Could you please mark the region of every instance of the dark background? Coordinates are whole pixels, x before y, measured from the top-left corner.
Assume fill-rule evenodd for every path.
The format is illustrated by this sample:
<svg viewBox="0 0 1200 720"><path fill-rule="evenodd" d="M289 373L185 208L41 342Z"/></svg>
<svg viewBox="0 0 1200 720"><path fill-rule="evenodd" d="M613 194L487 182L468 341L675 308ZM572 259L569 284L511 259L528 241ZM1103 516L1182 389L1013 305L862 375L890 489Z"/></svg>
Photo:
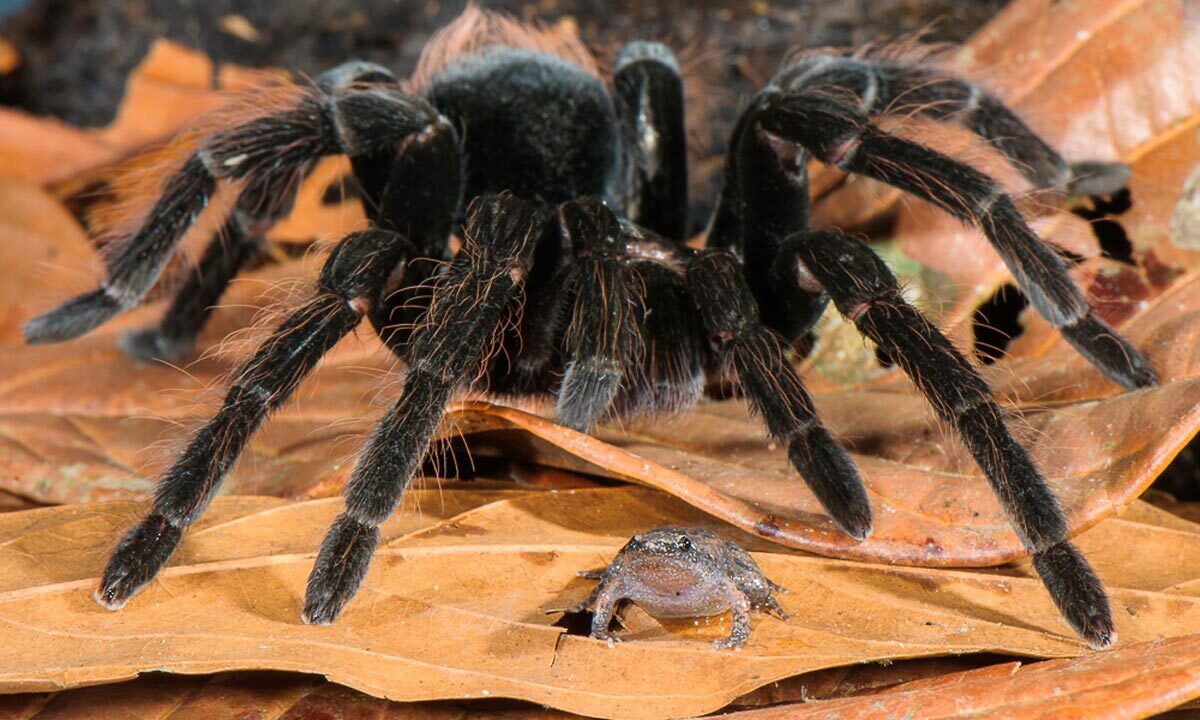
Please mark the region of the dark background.
<svg viewBox="0 0 1200 720"><path fill-rule="evenodd" d="M277 66L312 75L349 58L371 59L407 76L430 34L460 13L467 0L296 0L289 2L241 0L35 0L26 3L0 2L25 6L0 19L0 34L20 51L22 65L0 83L0 102L61 118L78 125L104 125L112 119L128 73L143 58L154 38L165 37L203 51L218 61L253 66ZM627 39L658 39L698 59L708 85L730 91L732 99L750 92L770 74L788 50L798 47L844 46L907 35L927 28L931 40L962 41L1006 4L1006 0L838 0L717 2L713 0L484 0L483 7L550 23L566 17L574 20L584 41L606 56ZM229 31L231 16L241 16L254 31L252 39Z"/></svg>

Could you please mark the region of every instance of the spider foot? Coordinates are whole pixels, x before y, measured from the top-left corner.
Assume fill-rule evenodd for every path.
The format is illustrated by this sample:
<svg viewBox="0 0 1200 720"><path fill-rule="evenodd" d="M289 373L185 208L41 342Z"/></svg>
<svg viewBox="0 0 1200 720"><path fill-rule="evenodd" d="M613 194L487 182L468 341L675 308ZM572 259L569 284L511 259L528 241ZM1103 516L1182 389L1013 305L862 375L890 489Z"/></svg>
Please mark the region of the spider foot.
<svg viewBox="0 0 1200 720"><path fill-rule="evenodd" d="M104 570L99 586L93 595L96 602L107 609L115 611L121 609L127 601L153 579L174 553L182 538L182 529L173 525L164 516L153 514L145 518L122 538Z"/></svg>
<svg viewBox="0 0 1200 720"><path fill-rule="evenodd" d="M1098 196L1111 195L1125 187L1131 178L1131 170L1128 165L1118 162L1080 162L1070 166L1070 176L1067 181L1067 192L1073 196L1094 195Z"/></svg>
<svg viewBox="0 0 1200 720"><path fill-rule="evenodd" d="M1125 338L1105 322L1090 312L1076 322L1061 329L1064 338L1086 359L1116 383L1129 390L1133 390L1158 385L1161 381L1147 358Z"/></svg>
<svg viewBox="0 0 1200 720"><path fill-rule="evenodd" d="M1117 639L1112 617L1110 604L1100 579L1078 550L1067 541L1063 541L1033 556L1033 564L1048 589L1053 600L1068 623L1088 644L1093 649L1100 650L1111 646Z"/></svg>
<svg viewBox="0 0 1200 720"><path fill-rule="evenodd" d="M34 318L27 323L24 329L25 341L30 344L53 343L80 337L98 327L122 311L125 306L106 289L102 288L95 291L78 296L56 308Z"/></svg>
<svg viewBox="0 0 1200 720"><path fill-rule="evenodd" d="M815 426L797 435L789 445L788 454L793 466L797 468L836 526L855 540L865 541L873 531L872 511L865 486L852 460L824 427Z"/></svg>
<svg viewBox="0 0 1200 720"><path fill-rule="evenodd" d="M321 548L308 581L302 619L305 624L328 625L335 621L348 601L354 596L363 581L380 536L378 528L364 524L346 515L341 515L334 522Z"/></svg>

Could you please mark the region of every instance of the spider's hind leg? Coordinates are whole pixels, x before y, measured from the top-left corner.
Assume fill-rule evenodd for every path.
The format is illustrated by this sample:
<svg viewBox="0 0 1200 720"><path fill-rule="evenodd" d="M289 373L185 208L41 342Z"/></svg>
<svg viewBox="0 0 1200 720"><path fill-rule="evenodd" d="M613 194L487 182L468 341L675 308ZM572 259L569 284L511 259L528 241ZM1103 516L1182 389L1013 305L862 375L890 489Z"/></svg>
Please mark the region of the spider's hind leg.
<svg viewBox="0 0 1200 720"><path fill-rule="evenodd" d="M259 232L247 228L247 218L236 210L210 241L194 271L188 273L187 280L179 289L163 317L157 325L129 332L121 337L120 346L128 355L144 361L159 360L176 361L187 355L225 289L243 267L260 251L262 236Z"/></svg>
<svg viewBox="0 0 1200 720"><path fill-rule="evenodd" d="M788 265L797 260L826 289L840 312L898 363L943 419L953 425L989 480L1055 602L1071 627L1094 647L1107 647L1115 637L1109 602L1102 585L1089 564L1067 538L1067 523L1058 501L1022 445L1013 438L985 381L940 331L904 299L896 279L881 260L863 244L838 231L811 231L795 235L786 245L782 259Z"/></svg>
<svg viewBox="0 0 1200 720"><path fill-rule="evenodd" d="M819 56L801 61L781 72L775 81L791 92L814 91L842 95L855 101L859 109L870 118L880 114L915 115L938 121L956 122L981 137L1002 154L1037 188L1060 188L1072 195L1109 195L1124 187L1130 178L1129 166L1119 162L1091 162L1069 163L1003 103L976 83L957 77L935 64L868 57Z"/></svg>
<svg viewBox="0 0 1200 720"><path fill-rule="evenodd" d="M1080 289L1069 276L1064 259L1034 233L1007 194L992 178L968 165L922 145L884 132L870 123L866 115L840 98L821 93L808 92L770 97L758 117L763 128L774 135L800 145L822 162L890 184L936 205L960 219L978 224L1041 315L1051 322L1080 353L1115 382L1130 390L1158 384L1158 377L1147 359L1125 338L1095 315Z"/></svg>
<svg viewBox="0 0 1200 720"><path fill-rule="evenodd" d="M299 92L290 107L266 113L240 125L213 133L164 183L162 193L136 231L107 262L108 277L99 289L79 296L30 321L24 329L27 343L58 342L84 335L121 312L137 305L157 280L180 241L223 183L234 183L239 190L234 215L248 229L269 225L291 209L299 183L321 157L336 154L363 155L393 149L401 140L438 125L440 116L427 102L403 93L380 67L356 62L325 75L311 90ZM202 292L209 297L219 296L237 264L215 252L204 254L209 265L198 274L207 281ZM173 321L188 325L174 330L176 335L196 334L193 324L203 320L204 313L180 306ZM166 337L166 347L182 338Z"/></svg>

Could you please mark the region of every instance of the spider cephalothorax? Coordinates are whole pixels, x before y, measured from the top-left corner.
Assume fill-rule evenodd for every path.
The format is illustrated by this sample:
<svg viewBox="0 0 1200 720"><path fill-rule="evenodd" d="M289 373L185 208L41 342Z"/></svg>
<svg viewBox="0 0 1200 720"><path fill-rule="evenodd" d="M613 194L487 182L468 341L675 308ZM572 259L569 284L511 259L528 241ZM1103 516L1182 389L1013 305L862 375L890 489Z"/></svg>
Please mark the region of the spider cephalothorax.
<svg viewBox="0 0 1200 720"><path fill-rule="evenodd" d="M909 375L982 466L1064 617L1092 646L1106 646L1114 638L1109 603L1099 579L1069 540L1063 512L979 375L938 329L905 301L891 272L865 245L839 231L809 229L807 163L812 159L895 186L981 228L1039 311L1093 364L1127 389L1155 384L1155 374L1140 352L1094 315L1057 253L1032 232L1010 197L986 174L923 145L883 131L872 120L901 97L925 119L962 124L993 146L1038 187L1087 192L1112 191L1128 177L1123 165L1068 164L991 95L928 64L850 55L810 55L791 61L747 105L730 137L724 185L702 250L685 245L686 161L682 79L673 54L659 43L631 43L616 60L610 92L579 45L550 38L474 9L438 39L408 90L378 65L351 62L327 73L288 103L207 135L162 185L160 197L109 262L105 284L30 322L29 342L60 341L80 335L142 300L196 215L222 186L237 194L221 231L159 326L128 337L125 346L136 354L158 356L184 351L264 230L291 208L298 180L324 155L349 155L372 227L345 237L328 257L312 297L292 313L235 375L220 411L198 431L158 483L150 513L123 537L106 567L96 597L105 606L118 609L165 565L259 425L285 401L326 352L366 317L407 367L402 392L367 442L345 491L346 505L321 547L308 585L304 620L331 623L360 586L379 537L378 526L392 514L423 459L452 393L464 387L556 397L558 421L585 431L604 418L678 411L697 401L708 379L733 379L837 525L855 538L866 538L873 526L866 491L854 463L823 426L784 349L809 331L830 301ZM457 230L463 248L451 257L448 239Z"/></svg>

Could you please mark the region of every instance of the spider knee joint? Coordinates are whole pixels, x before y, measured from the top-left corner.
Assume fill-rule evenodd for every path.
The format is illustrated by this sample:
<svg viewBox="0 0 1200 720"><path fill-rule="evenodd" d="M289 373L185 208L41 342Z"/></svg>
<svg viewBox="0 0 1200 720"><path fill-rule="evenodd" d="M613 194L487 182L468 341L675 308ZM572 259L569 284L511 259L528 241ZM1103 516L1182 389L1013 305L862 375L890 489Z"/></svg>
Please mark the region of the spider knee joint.
<svg viewBox="0 0 1200 720"><path fill-rule="evenodd" d="M1000 189L996 189L986 195L976 204L975 213L979 217L989 217L994 209L1002 200L1007 199L1007 194Z"/></svg>
<svg viewBox="0 0 1200 720"><path fill-rule="evenodd" d="M846 169L853 164L853 162L862 142L861 134L856 134L846 140L839 143L833 147L826 159L827 162L841 169Z"/></svg>
<svg viewBox="0 0 1200 720"><path fill-rule="evenodd" d="M847 305L843 312L844 316L852 322L857 324L867 313L876 308L883 308L889 306L895 307L907 305L897 289L887 288L878 294L857 301Z"/></svg>
<svg viewBox="0 0 1200 720"><path fill-rule="evenodd" d="M323 267L319 284L321 289L345 300L354 312L364 314L369 310L376 294L404 258L407 244L401 237L390 231L379 229L372 229L348 235L334 250Z"/></svg>

